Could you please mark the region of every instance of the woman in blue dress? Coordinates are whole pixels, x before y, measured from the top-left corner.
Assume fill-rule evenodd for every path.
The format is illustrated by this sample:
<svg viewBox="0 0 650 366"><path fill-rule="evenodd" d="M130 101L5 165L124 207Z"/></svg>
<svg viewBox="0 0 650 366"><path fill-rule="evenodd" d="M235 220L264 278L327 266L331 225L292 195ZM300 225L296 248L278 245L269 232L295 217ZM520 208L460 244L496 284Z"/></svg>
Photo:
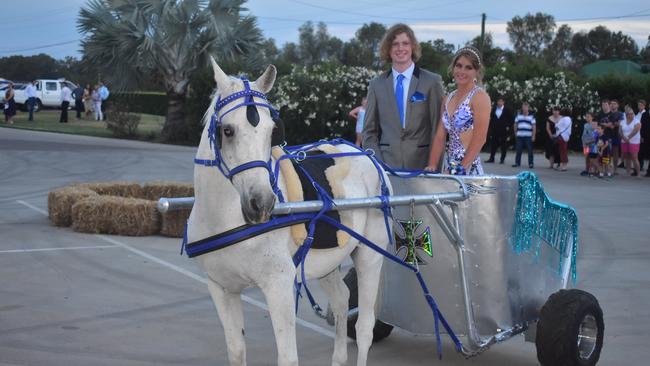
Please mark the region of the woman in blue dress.
<svg viewBox="0 0 650 366"><path fill-rule="evenodd" d="M425 170L434 171L437 167L444 150L445 140L449 137L446 147L445 173L460 175L483 175L483 170L479 154L486 140L489 123L489 118L491 107L490 96L479 86L484 70L479 50L472 47L464 47L457 52L449 68L449 72L453 77L457 88L442 100L443 106L440 119L433 140L428 164Z"/></svg>

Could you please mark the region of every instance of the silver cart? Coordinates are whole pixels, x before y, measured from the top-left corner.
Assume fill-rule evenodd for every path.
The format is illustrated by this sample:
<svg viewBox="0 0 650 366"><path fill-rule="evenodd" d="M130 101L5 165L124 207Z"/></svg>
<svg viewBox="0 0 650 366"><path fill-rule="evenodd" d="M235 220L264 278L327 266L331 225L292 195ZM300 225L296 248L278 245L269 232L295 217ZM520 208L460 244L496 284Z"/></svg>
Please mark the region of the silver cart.
<svg viewBox="0 0 650 366"><path fill-rule="evenodd" d="M536 342L538 359L542 365L596 365L603 344L604 328L602 311L594 295L577 289L569 289L575 280L575 262L577 254L577 215L571 207L550 200L534 174L523 173L517 176L474 176L456 177L432 174L409 178L399 174L390 176L394 193L388 200L393 208L395 240L387 250L418 268L451 328L463 340L460 350L467 357L475 356L497 343L521 333L526 333L526 340ZM378 307L378 319L374 331L374 342L387 338L394 325L416 334L433 334L434 318L416 277L406 268L386 259L383 268ZM316 211L322 207L320 200L307 202L276 204L275 214ZM335 207L339 210L381 206L384 202L374 197L360 199L335 200ZM351 291L349 333L353 338L356 319L356 275L352 270L345 279ZM159 207L162 211L190 205L191 199L161 199Z"/></svg>

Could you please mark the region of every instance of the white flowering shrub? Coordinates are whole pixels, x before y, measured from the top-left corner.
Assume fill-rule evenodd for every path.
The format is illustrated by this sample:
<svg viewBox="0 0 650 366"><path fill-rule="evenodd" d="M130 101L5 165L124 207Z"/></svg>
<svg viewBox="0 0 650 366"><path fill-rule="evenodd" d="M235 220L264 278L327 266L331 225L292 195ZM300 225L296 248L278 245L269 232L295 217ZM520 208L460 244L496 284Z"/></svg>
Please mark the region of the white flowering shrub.
<svg viewBox="0 0 650 366"><path fill-rule="evenodd" d="M567 78L563 72L558 72L551 76L544 76L522 81L512 81L501 75L496 75L486 83L486 90L493 96L501 95L517 107L526 100L534 111L550 113L553 106L558 106L562 109L568 109L572 111L572 115L577 116L591 110L596 110L599 105L599 97L597 92L593 90L588 82L581 85Z"/></svg>
<svg viewBox="0 0 650 366"><path fill-rule="evenodd" d="M354 141L354 132L355 122L348 115L349 111L359 105L367 93L368 82L378 73L369 69L361 67L354 67L332 64L322 64L313 66L294 66L290 74L278 78L275 86L269 96L271 101L280 111L280 117L284 121L287 141L290 145L316 141L320 139L341 137Z"/></svg>

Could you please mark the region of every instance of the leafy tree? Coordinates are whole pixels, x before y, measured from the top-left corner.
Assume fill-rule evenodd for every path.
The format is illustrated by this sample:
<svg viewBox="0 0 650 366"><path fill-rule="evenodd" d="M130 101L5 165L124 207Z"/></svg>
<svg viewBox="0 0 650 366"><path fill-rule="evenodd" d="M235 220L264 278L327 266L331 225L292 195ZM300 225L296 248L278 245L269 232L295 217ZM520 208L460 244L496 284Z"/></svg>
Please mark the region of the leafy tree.
<svg viewBox="0 0 650 366"><path fill-rule="evenodd" d="M508 22L506 30L516 53L537 57L541 55L543 49L550 43L553 38L553 33L555 26L555 22L553 16L539 12L534 15L527 13L524 17L516 16Z"/></svg>
<svg viewBox="0 0 650 366"><path fill-rule="evenodd" d="M612 32L604 26L600 25L587 32L580 32L575 34L572 39L571 46L571 56L579 66L600 60L615 59L613 58L624 59L632 59L637 56L638 48L637 44L631 37L620 32Z"/></svg>
<svg viewBox="0 0 650 366"><path fill-rule="evenodd" d="M33 56L12 56L0 58L0 69L2 73L1 77L15 81L29 81L38 78L58 78L62 77L59 70L60 66L55 59L45 54L40 54Z"/></svg>
<svg viewBox="0 0 650 366"><path fill-rule="evenodd" d="M645 47L640 50L639 55L642 63L646 64L650 64L650 36L648 36L648 40Z"/></svg>
<svg viewBox="0 0 650 366"><path fill-rule="evenodd" d="M213 55L220 61L251 53L258 49L262 38L254 17L242 15L244 0L138 0L128 1L90 0L79 12L78 29L84 36L82 43L83 53L91 63L102 66L105 75L112 87L118 89L137 84L144 76L157 72L161 75L168 98L167 114L162 134L164 140L186 141L190 139L184 117L184 104L191 75L200 67L207 64L209 55Z"/></svg>
<svg viewBox="0 0 650 366"><path fill-rule="evenodd" d="M509 51L504 50L498 47L494 47L493 42L493 35L489 32L485 35L483 43L482 60L485 67L489 67L505 61L509 58ZM481 42L481 37L477 36L466 44L476 48L480 50Z"/></svg>
<svg viewBox="0 0 650 366"><path fill-rule="evenodd" d="M329 61L339 60L343 46L343 42L338 38L330 36L327 30L327 25L323 22L319 22L315 28L311 21L308 21L299 28L299 39L298 50L301 62L307 65L314 65L322 62Z"/></svg>
<svg viewBox="0 0 650 366"><path fill-rule="evenodd" d="M571 64L571 56L570 52L573 33L569 25L563 24L558 29L553 40L543 52L543 56L546 63L552 66L569 67Z"/></svg>
<svg viewBox="0 0 650 366"><path fill-rule="evenodd" d="M443 39L436 39L433 41L421 42L420 44L422 52L422 56L418 64L422 67L431 71L433 71L443 75L447 75L447 68L453 57L454 53L454 48L453 44L445 43Z"/></svg>

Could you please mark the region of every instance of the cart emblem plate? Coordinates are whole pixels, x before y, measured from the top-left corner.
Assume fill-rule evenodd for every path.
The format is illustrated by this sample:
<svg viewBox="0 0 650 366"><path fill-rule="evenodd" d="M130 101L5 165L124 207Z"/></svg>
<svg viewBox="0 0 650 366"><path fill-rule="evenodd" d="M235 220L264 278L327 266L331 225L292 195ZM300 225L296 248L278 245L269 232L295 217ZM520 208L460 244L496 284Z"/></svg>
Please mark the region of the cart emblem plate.
<svg viewBox="0 0 650 366"><path fill-rule="evenodd" d="M427 226L418 236L418 228L422 225L423 221L421 220L411 220L405 221L399 220L395 220L397 228L395 231L395 241L396 245L395 254L409 264L427 264L427 263L418 252L423 252L433 258L430 228Z"/></svg>

